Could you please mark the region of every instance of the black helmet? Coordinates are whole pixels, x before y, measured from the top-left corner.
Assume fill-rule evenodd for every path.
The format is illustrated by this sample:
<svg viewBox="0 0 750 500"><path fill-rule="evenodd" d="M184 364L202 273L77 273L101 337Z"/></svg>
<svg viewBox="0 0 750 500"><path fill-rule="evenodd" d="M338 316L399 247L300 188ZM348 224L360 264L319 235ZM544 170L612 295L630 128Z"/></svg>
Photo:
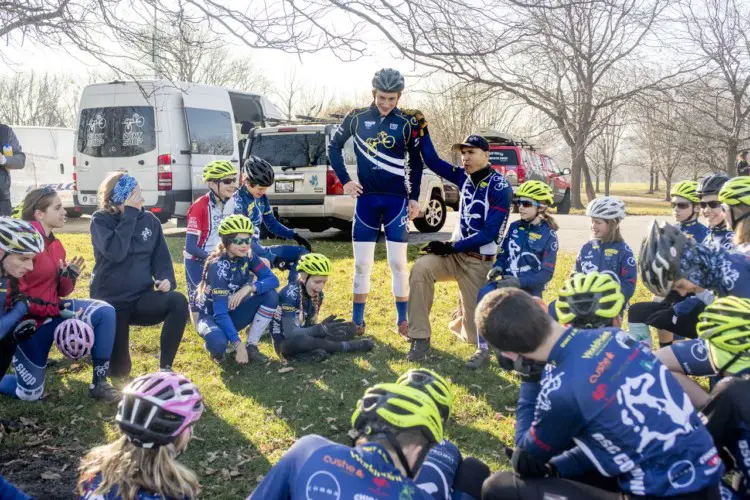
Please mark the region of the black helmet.
<svg viewBox="0 0 750 500"><path fill-rule="evenodd" d="M265 187L270 186L274 183L275 174L271 165L265 160L257 156L251 155L245 162L242 168L242 172L247 180L248 180L255 186L260 186Z"/></svg>
<svg viewBox="0 0 750 500"><path fill-rule="evenodd" d="M640 252L639 261L641 276L645 286L653 293L658 296L666 296L671 290L673 284L680 276L680 258L686 246L694 244L685 234L676 227L666 222L661 226L654 220L648 235L643 241Z"/></svg>
<svg viewBox="0 0 750 500"><path fill-rule="evenodd" d="M373 88L385 92L402 92L405 87L404 79L400 72L394 69L389 68L385 68L376 72L373 78L372 83Z"/></svg>
<svg viewBox="0 0 750 500"><path fill-rule="evenodd" d="M698 185L697 192L698 196L718 194L721 188L730 179L726 174L721 173L717 174L713 174L702 178Z"/></svg>

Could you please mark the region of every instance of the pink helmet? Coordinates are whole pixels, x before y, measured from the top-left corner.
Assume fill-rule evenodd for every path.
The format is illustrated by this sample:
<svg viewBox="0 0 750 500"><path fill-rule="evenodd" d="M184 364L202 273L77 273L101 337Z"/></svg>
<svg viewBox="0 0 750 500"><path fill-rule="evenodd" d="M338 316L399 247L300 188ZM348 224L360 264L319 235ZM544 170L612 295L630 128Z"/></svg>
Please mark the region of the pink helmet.
<svg viewBox="0 0 750 500"><path fill-rule="evenodd" d="M171 443L187 428L193 425L200 417L204 409L203 398L195 385L188 379L182 375L170 372L158 372L137 377L123 389L116 418L120 428L136 446L147 448L159 447Z"/></svg>
<svg viewBox="0 0 750 500"><path fill-rule="evenodd" d="M94 343L94 333L92 327L87 323L79 319L71 318L63 321L57 326L54 332L54 340L58 348L63 355L70 359L77 360L82 358L89 354Z"/></svg>

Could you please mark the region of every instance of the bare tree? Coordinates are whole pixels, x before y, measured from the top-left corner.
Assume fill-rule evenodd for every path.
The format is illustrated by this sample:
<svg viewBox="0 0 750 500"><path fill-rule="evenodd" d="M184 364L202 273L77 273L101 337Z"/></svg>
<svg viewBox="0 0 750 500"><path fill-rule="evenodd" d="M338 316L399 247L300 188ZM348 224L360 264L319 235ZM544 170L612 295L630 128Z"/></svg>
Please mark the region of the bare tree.
<svg viewBox="0 0 750 500"><path fill-rule="evenodd" d="M73 126L75 119L75 110L78 98L78 89L71 81L69 76L45 73L41 75L31 72L10 74L0 80L0 123L19 125L59 127L68 127Z"/></svg>
<svg viewBox="0 0 750 500"><path fill-rule="evenodd" d="M693 55L700 70L697 81L677 95L679 117L689 128L689 132L700 140L704 156L701 160L715 171L721 170L731 175L735 175L734 164L739 146L750 140L750 131L748 125L750 114L750 29L750 4L736 0L682 0L679 4L686 41L692 49ZM719 156L715 154L718 148Z"/></svg>
<svg viewBox="0 0 750 500"><path fill-rule="evenodd" d="M602 175L604 179L604 195L609 197L611 184L612 176L622 164L621 159L621 144L626 128L626 123L622 122L619 115L612 115L602 126L599 134L593 142L590 151L589 157L592 164L592 170L597 173L596 182L596 190L599 191L599 175Z"/></svg>

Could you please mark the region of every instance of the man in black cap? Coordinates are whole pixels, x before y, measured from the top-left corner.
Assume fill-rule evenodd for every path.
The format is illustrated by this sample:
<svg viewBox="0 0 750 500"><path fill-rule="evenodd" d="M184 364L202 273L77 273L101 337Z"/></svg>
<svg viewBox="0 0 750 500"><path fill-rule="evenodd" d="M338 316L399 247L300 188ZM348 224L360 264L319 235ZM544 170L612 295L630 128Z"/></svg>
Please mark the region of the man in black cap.
<svg viewBox="0 0 750 500"><path fill-rule="evenodd" d="M10 216L12 210L10 193L11 179L8 171L14 169L23 169L25 165L25 161L26 157L22 150L21 146L12 128L8 125L0 124L0 157L0 216Z"/></svg>
<svg viewBox="0 0 750 500"><path fill-rule="evenodd" d="M483 137L474 134L469 136L462 142L453 146L453 150L460 152L463 168L457 167L439 158L427 131L426 122L420 117L423 134L420 146L425 165L441 177L459 186L461 195L459 205L460 221L449 242L431 241L423 249L425 255L417 259L411 270L409 279L410 289L408 311L408 336L411 341L411 348L407 358L411 361L423 360L430 352L431 328L429 314L433 302L435 283L439 281L457 281L459 289L464 318L460 336L469 343L477 344L477 335L474 317L478 293L496 257L499 242L506 226L513 194L510 185L503 176L491 168L489 162L489 144ZM478 348L472 358L486 353Z"/></svg>
<svg viewBox="0 0 750 500"><path fill-rule="evenodd" d="M747 160L748 152L747 150L742 150L738 155L736 164L737 174L739 176L745 176L750 175L750 170L749 165Z"/></svg>

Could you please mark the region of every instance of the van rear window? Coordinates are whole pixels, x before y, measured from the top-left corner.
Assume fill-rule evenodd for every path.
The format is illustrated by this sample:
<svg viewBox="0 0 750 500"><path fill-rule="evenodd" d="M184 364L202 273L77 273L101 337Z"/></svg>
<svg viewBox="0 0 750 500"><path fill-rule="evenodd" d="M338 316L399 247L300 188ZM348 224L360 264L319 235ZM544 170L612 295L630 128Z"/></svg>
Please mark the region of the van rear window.
<svg viewBox="0 0 750 500"><path fill-rule="evenodd" d="M156 148L156 142L154 116L154 111L152 107L144 106L125 106L121 107L88 108L81 110L77 139L77 149L80 153L99 158L116 157L131 157L150 152Z"/></svg>
<svg viewBox="0 0 750 500"><path fill-rule="evenodd" d="M233 130L234 125L230 113L216 110L186 107L185 112L188 128L190 143L191 153L196 154L223 155L232 155L235 148Z"/></svg>
<svg viewBox="0 0 750 500"><path fill-rule="evenodd" d="M285 134L261 134L253 137L250 149L250 154L258 156L264 159L274 166L303 167L314 165L327 165L327 158L325 134L321 133L301 134L287 133Z"/></svg>
<svg viewBox="0 0 750 500"><path fill-rule="evenodd" d="M515 150L511 149L503 150L493 150L491 149L489 153L490 161L491 165L500 166L514 166L518 165L518 158Z"/></svg>

